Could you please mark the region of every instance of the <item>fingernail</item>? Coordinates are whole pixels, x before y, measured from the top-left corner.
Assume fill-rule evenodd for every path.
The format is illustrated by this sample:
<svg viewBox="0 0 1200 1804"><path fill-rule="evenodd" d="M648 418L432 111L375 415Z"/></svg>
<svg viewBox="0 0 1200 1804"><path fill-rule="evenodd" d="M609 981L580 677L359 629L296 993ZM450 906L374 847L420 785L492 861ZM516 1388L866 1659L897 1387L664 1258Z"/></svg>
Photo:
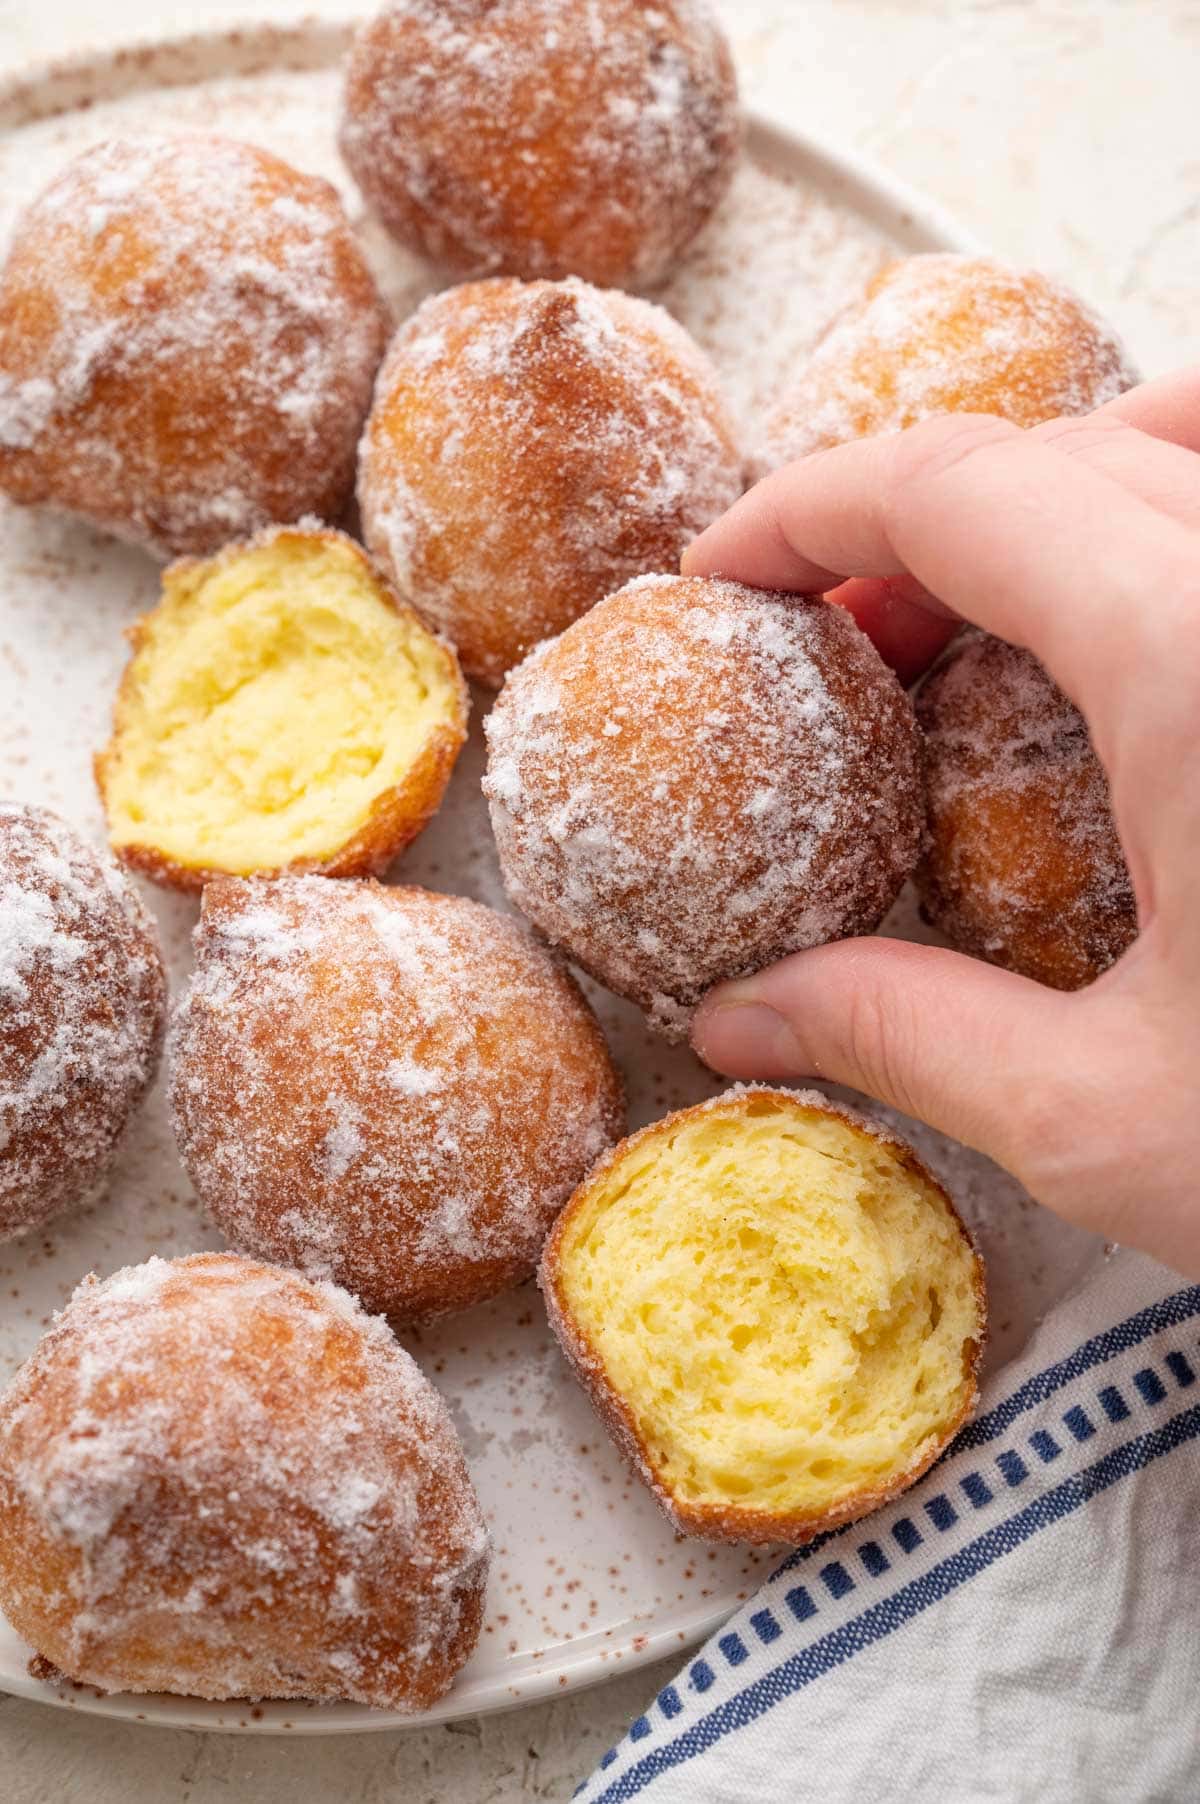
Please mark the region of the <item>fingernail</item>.
<svg viewBox="0 0 1200 1804"><path fill-rule="evenodd" d="M804 1072L804 1055L787 1019L774 1008L753 998L744 1000L729 995L697 1012L692 1042L700 1058L711 1067L735 1076L785 1076Z"/></svg>

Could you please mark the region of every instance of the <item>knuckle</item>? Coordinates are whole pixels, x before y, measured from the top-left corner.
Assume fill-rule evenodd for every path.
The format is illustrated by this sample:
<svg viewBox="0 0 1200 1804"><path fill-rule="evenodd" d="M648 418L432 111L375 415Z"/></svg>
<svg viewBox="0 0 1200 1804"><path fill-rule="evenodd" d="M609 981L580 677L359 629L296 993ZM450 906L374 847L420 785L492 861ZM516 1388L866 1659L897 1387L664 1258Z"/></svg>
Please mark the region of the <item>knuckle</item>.
<svg viewBox="0 0 1200 1804"><path fill-rule="evenodd" d="M1098 448L1127 445L1131 448L1139 447L1144 442L1143 435L1133 427L1115 417L1099 413L1089 415L1059 416L1034 427L1029 434L1032 439L1072 455L1085 454Z"/></svg>
<svg viewBox="0 0 1200 1804"><path fill-rule="evenodd" d="M1025 433L1009 422L987 415L964 414L937 416L902 432L894 442L891 477L882 500L885 510L891 518L903 516L919 492L944 481L951 473L961 474L964 467L979 465L980 482L987 483L987 467L997 453L1025 440Z"/></svg>

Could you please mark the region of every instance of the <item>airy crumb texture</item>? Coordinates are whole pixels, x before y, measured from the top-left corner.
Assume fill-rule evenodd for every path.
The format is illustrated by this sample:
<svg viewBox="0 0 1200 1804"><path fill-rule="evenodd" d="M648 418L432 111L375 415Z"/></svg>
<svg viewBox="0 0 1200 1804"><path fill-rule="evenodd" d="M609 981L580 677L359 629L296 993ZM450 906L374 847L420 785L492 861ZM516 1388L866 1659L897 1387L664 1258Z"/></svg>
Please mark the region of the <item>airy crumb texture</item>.
<svg viewBox="0 0 1200 1804"><path fill-rule="evenodd" d="M533 654L511 675L488 720L489 762L485 781L504 879L512 899L541 930L609 988L639 1003L666 1034L683 1037L689 1012L712 984L760 969L787 953L845 936L874 931L916 862L921 824L919 732L903 690L846 611L816 598L770 594L718 580L658 576L635 580Z"/></svg>
<svg viewBox="0 0 1200 1804"><path fill-rule="evenodd" d="M605 1422L681 1532L719 1539L798 1543L868 1512L906 1489L935 1460L974 1406L985 1319L982 1265L946 1194L906 1144L809 1092L737 1090L654 1124L617 1147L572 1198L548 1241L540 1272L552 1324Z"/></svg>
<svg viewBox="0 0 1200 1804"><path fill-rule="evenodd" d="M1086 414L1134 385L1140 379L1116 333L1067 287L1036 271L946 252L910 256L887 265L872 281L863 300L836 323L786 391L768 424L763 460L770 468L818 449L865 436L898 431L936 414L970 412L997 414L1025 428L1059 416Z"/></svg>
<svg viewBox="0 0 1200 1804"><path fill-rule="evenodd" d="M87 1278L0 1399L0 1603L16 1631L66 1676L105 1691L165 1692L218 1699L274 1697L342 1699L403 1711L422 1710L448 1689L479 1633L489 1549L481 1511L446 1406L386 1328L342 1290L225 1253L127 1267L103 1283Z"/></svg>
<svg viewBox="0 0 1200 1804"><path fill-rule="evenodd" d="M460 273L499 273L543 277L576 274L610 287L652 284L663 278L716 206L731 180L739 138L736 81L728 46L708 5L695 0L463 0L393 0L359 32L347 68L339 148L366 197L398 240Z"/></svg>
<svg viewBox="0 0 1200 1804"><path fill-rule="evenodd" d="M714 370L691 338L662 308L571 279L561 283L498 280L467 285L430 297L400 331L385 360L363 441L358 490L367 541L403 596L455 643L467 673L494 687L538 641L557 633L633 575L676 569L686 544L735 501L743 489L743 464Z"/></svg>
<svg viewBox="0 0 1200 1804"><path fill-rule="evenodd" d="M352 485L355 448L386 334L386 316L333 187L254 146L194 134L103 142L73 161L20 218L0 280L0 487L15 500L78 512L104 528L163 552L207 552L273 522L337 515Z"/></svg>
<svg viewBox="0 0 1200 1804"><path fill-rule="evenodd" d="M438 807L466 734L468 695L453 651L404 607L356 543L334 531L285 528L228 548L213 560L177 562L164 575L162 601L131 630L135 650L117 696L113 737L96 765L113 847L124 862L171 886L197 890L213 875L306 870L348 875L380 872L418 833Z"/></svg>
<svg viewBox="0 0 1200 1804"><path fill-rule="evenodd" d="M0 1241L32 1228L90 1195L106 1173L124 1129L146 1092L157 1068L166 1008L166 978L155 926L127 877L107 857L97 854L53 813L16 803L0 803Z"/></svg>
<svg viewBox="0 0 1200 1804"><path fill-rule="evenodd" d="M927 680L916 705L925 732L928 829L917 881L925 917L960 948L1058 989L1075 990L1094 980L1130 946L1138 931L1135 897L1113 817L1106 775L1092 746L1085 720L1029 652L981 634L969 634Z"/></svg>
<svg viewBox="0 0 1200 1804"><path fill-rule="evenodd" d="M623 1095L599 1027L566 970L516 922L468 900L429 892L309 878L260 883L229 880L208 887L196 939L197 971L172 1023L171 1099L180 1154L201 1199L232 1244L345 1284L369 1305L403 1322L467 1307L531 1275L547 1231L569 1193L624 1128Z"/></svg>

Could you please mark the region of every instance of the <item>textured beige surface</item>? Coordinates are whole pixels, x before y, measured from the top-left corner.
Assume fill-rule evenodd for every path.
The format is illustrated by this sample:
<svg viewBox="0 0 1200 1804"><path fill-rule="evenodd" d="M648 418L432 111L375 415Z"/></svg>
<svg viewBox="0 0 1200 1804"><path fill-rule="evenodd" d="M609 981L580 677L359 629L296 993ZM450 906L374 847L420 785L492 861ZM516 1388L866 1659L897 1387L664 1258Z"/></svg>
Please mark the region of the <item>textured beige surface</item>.
<svg viewBox="0 0 1200 1804"><path fill-rule="evenodd" d="M1148 374L1200 356L1200 156L1194 126L1194 99L1200 64L1200 7L1191 0L975 0L723 0L749 101L871 155L935 196L1005 257L1039 263L1074 282L1115 319ZM641 1669L600 1688L504 1716L403 1733L287 1744L110 1725L10 1699L0 1699L0 1789L6 1804L436 1804L511 1804L564 1798L667 1675L665 1667ZM0 0L0 68L136 35L154 36L247 18L295 18L299 0L195 0L188 6L141 0L98 9L92 0ZM362 7L332 0L321 10L342 17Z"/></svg>

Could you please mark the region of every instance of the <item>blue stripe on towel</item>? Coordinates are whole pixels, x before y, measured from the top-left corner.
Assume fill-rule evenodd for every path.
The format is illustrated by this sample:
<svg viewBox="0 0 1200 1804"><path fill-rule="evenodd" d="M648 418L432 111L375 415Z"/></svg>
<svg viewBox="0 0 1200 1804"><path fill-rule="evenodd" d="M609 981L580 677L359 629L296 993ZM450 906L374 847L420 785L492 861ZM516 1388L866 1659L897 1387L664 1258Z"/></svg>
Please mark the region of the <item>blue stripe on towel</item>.
<svg viewBox="0 0 1200 1804"><path fill-rule="evenodd" d="M1164 1328L1174 1326L1200 1315L1200 1284L1178 1291L1086 1342L1061 1361L1032 1376L1015 1393L962 1429L954 1444L954 1451L962 1451L990 1442L1006 1431L1018 1417L1041 1403L1082 1374L1137 1345Z"/></svg>
<svg viewBox="0 0 1200 1804"><path fill-rule="evenodd" d="M1132 1382L1146 1403L1150 1405L1155 1405L1163 1401L1167 1395L1166 1388L1157 1374L1152 1368L1146 1366L1133 1374Z"/></svg>
<svg viewBox="0 0 1200 1804"><path fill-rule="evenodd" d="M672 1741L649 1750L594 1798L594 1804L625 1804L661 1773L679 1765L770 1710L776 1704L843 1663L855 1653L883 1639L1047 1527L1051 1527L1117 1483L1200 1436L1200 1404L1188 1408L1151 1431L1127 1441L1082 1470L1069 1475L1020 1510L935 1564L932 1568L790 1656L685 1729ZM748 1657L744 1642L734 1633L717 1642L733 1665ZM1136 1342L1127 1337L1114 1343L1116 1351L1126 1351ZM1200 1286L1179 1295L1200 1299ZM796 1615L801 1616L792 1601L801 1587L786 1596ZM1157 1312L1144 1310L1134 1321L1143 1321ZM727 1644L735 1644L740 1651L734 1659ZM1160 1320L1146 1329L1146 1334L1165 1324ZM1088 1345L1093 1347L1109 1338L1102 1336ZM1178 1299L1167 1299L1160 1311Z"/></svg>

